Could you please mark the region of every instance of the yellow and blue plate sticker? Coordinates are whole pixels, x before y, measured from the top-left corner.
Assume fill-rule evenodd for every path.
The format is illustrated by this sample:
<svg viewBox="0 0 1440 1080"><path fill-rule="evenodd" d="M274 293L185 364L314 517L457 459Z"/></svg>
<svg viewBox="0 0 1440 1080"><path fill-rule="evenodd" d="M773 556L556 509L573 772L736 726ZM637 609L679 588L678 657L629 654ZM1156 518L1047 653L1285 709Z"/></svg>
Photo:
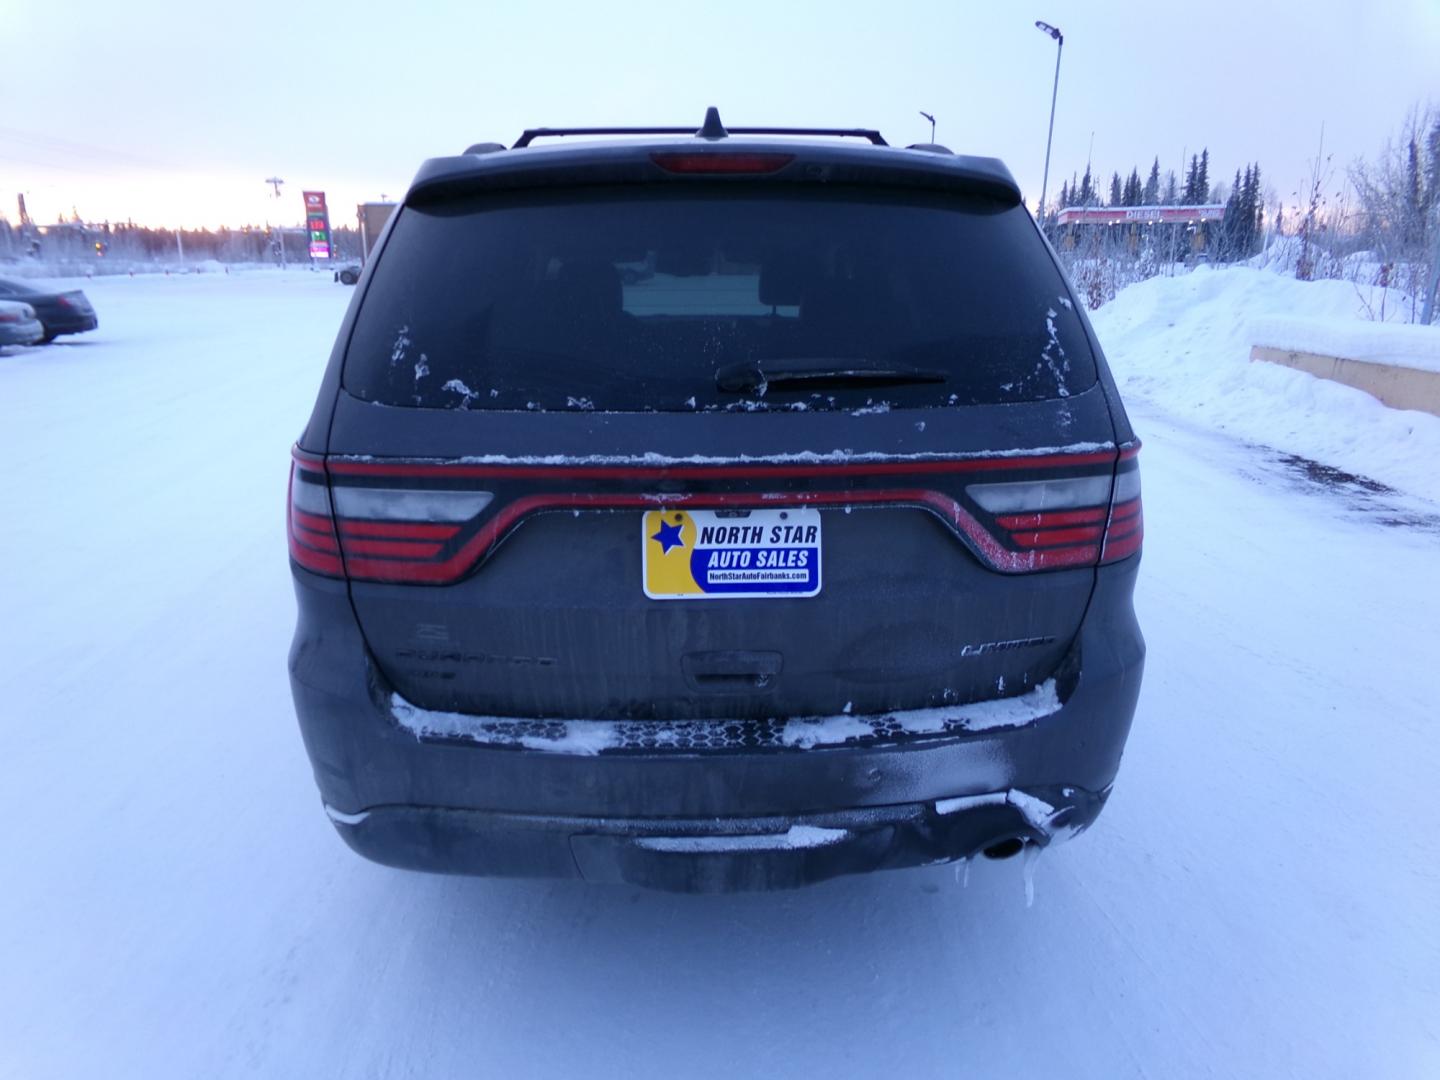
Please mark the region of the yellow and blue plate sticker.
<svg viewBox="0 0 1440 1080"><path fill-rule="evenodd" d="M793 508L719 511L668 509L645 512L642 524L644 594L653 599L699 599L805 597L817 595L821 587L821 514L817 509Z"/></svg>

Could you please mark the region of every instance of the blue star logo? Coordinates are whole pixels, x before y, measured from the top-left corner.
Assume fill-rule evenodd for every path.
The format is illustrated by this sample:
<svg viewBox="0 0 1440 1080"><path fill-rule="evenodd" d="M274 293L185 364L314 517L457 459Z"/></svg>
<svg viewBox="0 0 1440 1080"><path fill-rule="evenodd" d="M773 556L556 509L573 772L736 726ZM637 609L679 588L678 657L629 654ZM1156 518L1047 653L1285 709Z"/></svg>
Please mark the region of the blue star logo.
<svg viewBox="0 0 1440 1080"><path fill-rule="evenodd" d="M678 522L674 524L666 524L662 519L658 532L649 538L661 544L663 554L668 554L673 547L681 547L685 546L681 536L681 524Z"/></svg>

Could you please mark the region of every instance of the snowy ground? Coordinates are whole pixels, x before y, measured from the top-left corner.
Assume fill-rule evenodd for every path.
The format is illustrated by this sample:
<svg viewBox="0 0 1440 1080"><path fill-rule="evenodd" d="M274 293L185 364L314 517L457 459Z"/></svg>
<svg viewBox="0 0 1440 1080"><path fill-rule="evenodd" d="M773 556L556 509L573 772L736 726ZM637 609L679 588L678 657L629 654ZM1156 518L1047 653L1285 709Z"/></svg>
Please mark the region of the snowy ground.
<svg viewBox="0 0 1440 1080"><path fill-rule="evenodd" d="M1042 857L1029 910L1018 863L976 865L963 888L947 868L842 880L791 894L685 898L618 888L423 877L370 866L343 848L321 813L291 713L284 663L292 613L282 522L288 447L305 418L348 290L312 274L87 281L103 328L51 348L0 353L0 447L7 465L0 584L0 1078L631 1076L1435 1077L1440 1071L1440 839L1431 810L1440 761L1434 683L1440 634L1440 506L1344 481L1213 430L1202 411L1160 408L1184 395L1144 366L1185 364L1175 340L1139 310L1220 325L1228 299L1184 279L1102 319L1143 435L1147 542L1139 605L1151 652L1139 715L1112 803L1093 832ZM1350 407L1331 415L1343 435Z"/></svg>

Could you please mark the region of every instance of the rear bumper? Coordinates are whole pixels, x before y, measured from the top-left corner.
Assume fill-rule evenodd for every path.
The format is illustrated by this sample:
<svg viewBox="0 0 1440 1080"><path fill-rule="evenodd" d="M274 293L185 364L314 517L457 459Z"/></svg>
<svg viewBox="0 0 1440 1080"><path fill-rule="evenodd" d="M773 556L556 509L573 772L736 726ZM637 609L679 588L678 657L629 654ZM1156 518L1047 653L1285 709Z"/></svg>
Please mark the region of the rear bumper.
<svg viewBox="0 0 1440 1080"><path fill-rule="evenodd" d="M29 323L17 324L0 324L0 345L29 345L38 342L44 335L44 330L39 321Z"/></svg>
<svg viewBox="0 0 1440 1080"><path fill-rule="evenodd" d="M78 315L48 316L43 319L45 334L54 336L87 332L98 328L98 317L93 314Z"/></svg>
<svg viewBox="0 0 1440 1080"><path fill-rule="evenodd" d="M296 570L300 615L289 664L297 714L323 800L347 844L376 862L424 870L498 875L579 877L690 891L785 887L853 872L962 859L1002 839L1017 838L1042 845L1085 828L1098 814L1119 766L1139 690L1145 648L1130 603L1138 559L1102 568L1090 607L1072 651L1072 674L1058 709L1022 726L859 746L703 751L652 748L590 754L520 749L447 739L421 739L394 716L390 689L372 663L354 620L345 585Z"/></svg>
<svg viewBox="0 0 1440 1080"><path fill-rule="evenodd" d="M781 817L680 819L551 817L415 806L378 807L358 815L331 814L337 830L351 848L376 862L409 869L505 876L545 876L624 884L677 892L726 892L797 887L842 875L947 862L971 857L1010 840L1009 855L1028 843L1043 846L1080 833L1094 821L1109 794L1067 789L1003 792L954 800Z"/></svg>

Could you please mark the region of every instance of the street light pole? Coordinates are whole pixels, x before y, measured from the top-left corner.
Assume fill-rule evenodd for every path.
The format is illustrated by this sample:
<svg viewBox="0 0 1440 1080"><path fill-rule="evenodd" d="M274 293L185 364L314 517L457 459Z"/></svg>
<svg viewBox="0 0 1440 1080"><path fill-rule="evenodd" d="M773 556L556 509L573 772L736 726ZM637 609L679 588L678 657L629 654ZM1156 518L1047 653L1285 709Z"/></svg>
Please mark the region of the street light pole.
<svg viewBox="0 0 1440 1080"><path fill-rule="evenodd" d="M936 123L933 115L920 109L919 114L930 122L931 128L931 141L932 146L935 142L935 129Z"/></svg>
<svg viewBox="0 0 1440 1080"><path fill-rule="evenodd" d="M1042 186L1042 191L1039 209L1042 228L1044 223L1045 203L1048 187L1048 170L1050 159L1056 103L1058 95L1058 80L1064 39L1062 32L1057 28L1037 19L1035 26L1052 37L1057 43L1057 57L1052 96L1052 101Z"/></svg>

